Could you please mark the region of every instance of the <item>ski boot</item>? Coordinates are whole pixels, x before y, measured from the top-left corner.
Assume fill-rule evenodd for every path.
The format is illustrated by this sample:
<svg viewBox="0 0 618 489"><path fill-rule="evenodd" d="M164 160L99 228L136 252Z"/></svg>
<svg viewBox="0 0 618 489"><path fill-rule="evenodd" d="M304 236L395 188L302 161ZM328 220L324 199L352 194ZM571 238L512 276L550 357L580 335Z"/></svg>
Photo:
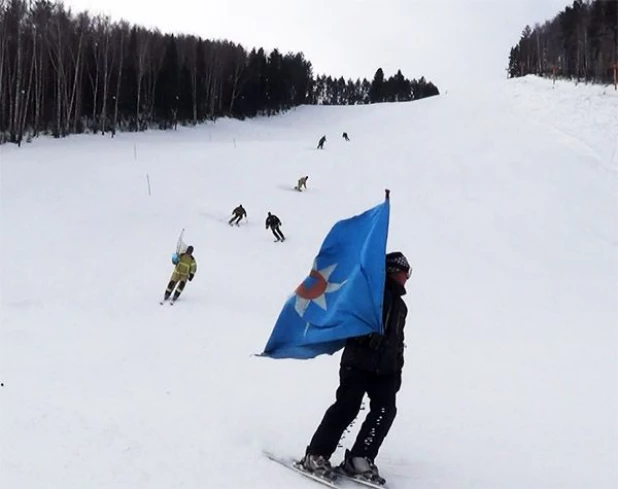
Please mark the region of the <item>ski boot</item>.
<svg viewBox="0 0 618 489"><path fill-rule="evenodd" d="M349 477L364 480L379 485L384 485L387 481L379 475L378 469L374 462L368 457L353 456L348 449L346 451L344 460L340 466L340 470Z"/></svg>
<svg viewBox="0 0 618 489"><path fill-rule="evenodd" d="M329 480L335 480L336 476L328 459L321 455L310 454L306 454L300 462L302 469L319 477Z"/></svg>

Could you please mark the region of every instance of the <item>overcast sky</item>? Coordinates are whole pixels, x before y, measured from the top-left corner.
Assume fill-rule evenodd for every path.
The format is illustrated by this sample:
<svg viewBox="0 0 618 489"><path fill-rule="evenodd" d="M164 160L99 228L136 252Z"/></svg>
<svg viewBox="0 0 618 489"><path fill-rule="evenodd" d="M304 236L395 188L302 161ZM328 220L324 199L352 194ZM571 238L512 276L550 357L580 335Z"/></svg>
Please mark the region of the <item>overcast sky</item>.
<svg viewBox="0 0 618 489"><path fill-rule="evenodd" d="M108 15L114 20L122 19L148 27L158 27L162 32L193 34L204 38L225 39L241 44L247 48L260 47L270 50L276 47L283 52L303 52L312 63L315 74L371 79L378 67L382 67L387 77L400 68L408 79L423 76L436 83L442 92L472 79L504 78L510 47L516 43L526 24L542 23L553 17L573 0L172 0L65 0L64 4L76 11L87 10Z"/></svg>

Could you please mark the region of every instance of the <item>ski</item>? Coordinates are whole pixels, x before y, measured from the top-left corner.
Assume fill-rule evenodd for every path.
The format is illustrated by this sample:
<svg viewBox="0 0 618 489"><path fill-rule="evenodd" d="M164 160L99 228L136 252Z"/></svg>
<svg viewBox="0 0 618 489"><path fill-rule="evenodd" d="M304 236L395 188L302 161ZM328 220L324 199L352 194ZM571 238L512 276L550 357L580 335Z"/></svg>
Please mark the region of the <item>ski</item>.
<svg viewBox="0 0 618 489"><path fill-rule="evenodd" d="M319 476L303 469L299 461L291 458L285 458L279 457L269 452L263 451L264 455L271 460L297 473L333 489L341 489L341 486L337 484L334 480Z"/></svg>
<svg viewBox="0 0 618 489"><path fill-rule="evenodd" d="M388 486L385 484L380 484L378 483L359 476L351 476L345 473L340 467L335 467L335 474L343 479L375 489L388 489Z"/></svg>

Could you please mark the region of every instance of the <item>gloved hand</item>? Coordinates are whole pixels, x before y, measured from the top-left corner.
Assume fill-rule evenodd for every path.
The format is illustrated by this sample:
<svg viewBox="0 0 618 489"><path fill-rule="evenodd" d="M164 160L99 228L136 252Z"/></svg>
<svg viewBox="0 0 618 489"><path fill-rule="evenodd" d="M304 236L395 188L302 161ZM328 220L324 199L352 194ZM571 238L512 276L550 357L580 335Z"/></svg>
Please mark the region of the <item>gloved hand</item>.
<svg viewBox="0 0 618 489"><path fill-rule="evenodd" d="M190 274L188 278L189 282L190 280L191 282L194 277L194 274Z"/></svg>

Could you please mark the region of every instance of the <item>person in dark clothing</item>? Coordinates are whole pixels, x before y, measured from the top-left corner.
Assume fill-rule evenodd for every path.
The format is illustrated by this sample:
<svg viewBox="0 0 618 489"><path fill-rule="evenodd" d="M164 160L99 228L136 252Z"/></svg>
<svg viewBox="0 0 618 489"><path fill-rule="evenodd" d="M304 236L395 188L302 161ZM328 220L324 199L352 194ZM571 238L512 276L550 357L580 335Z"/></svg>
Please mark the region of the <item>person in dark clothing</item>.
<svg viewBox="0 0 618 489"><path fill-rule="evenodd" d="M266 224L266 229L271 228L272 232L276 239L276 241L285 241L285 237L281 231L279 226L283 225L277 216L268 212L268 216L267 216L265 224Z"/></svg>
<svg viewBox="0 0 618 489"><path fill-rule="evenodd" d="M349 137L348 136L347 132L343 132L342 137L345 141L350 141Z"/></svg>
<svg viewBox="0 0 618 489"><path fill-rule="evenodd" d="M326 141L326 136L322 136L319 141L318 144L317 149L323 149L324 144Z"/></svg>
<svg viewBox="0 0 618 489"><path fill-rule="evenodd" d="M306 470L329 478L333 478L333 469L329 460L335 451L344 431L357 416L366 392L370 400L370 410L351 449L347 450L340 468L348 474L362 477L377 484L384 484L385 480L379 474L375 461L379 450L396 416L396 395L401 386L404 357L404 330L408 308L401 297L406 294L405 285L411 273L411 268L405 256L400 252L393 252L386 255L386 276L383 307L383 334L374 334L348 339L341 358L339 375L340 384L337 390L335 403L329 407L308 446L301 462Z"/></svg>
<svg viewBox="0 0 618 489"><path fill-rule="evenodd" d="M236 224L238 226L242 218L247 216L246 210L244 208L241 204L233 210L232 214L233 214L232 218L228 221L230 225Z"/></svg>

